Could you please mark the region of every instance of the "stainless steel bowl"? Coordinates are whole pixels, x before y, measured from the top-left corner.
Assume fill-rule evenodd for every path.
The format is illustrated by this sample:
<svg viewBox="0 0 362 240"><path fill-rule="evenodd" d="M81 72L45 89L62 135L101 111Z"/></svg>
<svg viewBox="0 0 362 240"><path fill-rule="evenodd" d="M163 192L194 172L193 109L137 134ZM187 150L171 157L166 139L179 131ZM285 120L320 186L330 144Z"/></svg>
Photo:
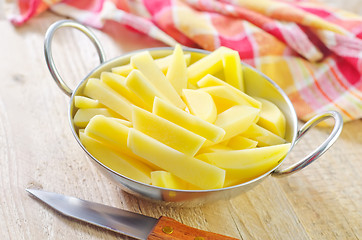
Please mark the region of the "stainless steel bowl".
<svg viewBox="0 0 362 240"><path fill-rule="evenodd" d="M114 67L124 65L130 63L130 57L139 51L132 52L107 61L105 61L105 57L101 45L92 32L84 26L71 20L63 20L57 22L50 26L46 34L44 47L46 60L49 71L60 89L70 97L69 112L69 121L72 132L76 140L91 160L105 175L119 185L124 191L140 197L175 206L193 206L224 199L229 199L253 187L270 175L278 177L285 176L298 171L305 167L318 158L336 141L341 132L343 124L342 117L338 112L332 111L319 114L314 117L298 130L297 127L297 118L294 107L287 96L279 86L263 74L250 66L243 63L244 67L250 68L262 77L258 78L245 78L245 90L247 94L267 99L275 103L285 115L287 124L286 131L286 140L292 143L289 153L295 145L304 135L307 131L322 121L330 118L334 119L334 126L332 131L328 138L318 147L303 159L293 165L280 170L280 165L284 162L285 158L273 169L259 177L244 183L226 188L211 190L181 190L167 189L145 184L126 177L114 171L101 163L87 151L80 141L77 129L73 122L73 118L76 111L74 104L74 96L83 95L83 89L89 78L98 78L103 71L110 71ZM87 75L78 85L74 90L68 87L59 74L53 60L51 48L52 39L55 31L63 27L69 27L77 29L86 34L93 43L97 50L101 64ZM163 48L158 48L142 49L141 51L148 50L154 58L159 58L171 54L174 49L167 47ZM189 48L184 48L184 52L191 54L191 61L196 60L210 53L210 52L202 50Z"/></svg>

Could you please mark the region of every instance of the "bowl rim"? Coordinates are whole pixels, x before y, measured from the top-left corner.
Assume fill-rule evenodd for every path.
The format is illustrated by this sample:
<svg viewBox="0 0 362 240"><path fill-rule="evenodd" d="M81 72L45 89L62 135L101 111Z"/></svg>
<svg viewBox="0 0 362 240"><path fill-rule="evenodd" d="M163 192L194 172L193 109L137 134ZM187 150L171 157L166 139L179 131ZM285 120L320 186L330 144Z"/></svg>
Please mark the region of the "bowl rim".
<svg viewBox="0 0 362 240"><path fill-rule="evenodd" d="M293 134L290 148L284 158L274 168L263 174L246 182L223 188L200 190L189 190L165 188L152 185L137 181L121 174L111 169L99 161L97 158L93 157L83 145L80 140L73 123L73 115L72 117L74 99L80 89L93 74L113 62L120 59L129 57L139 52L148 51L152 52L159 51L173 50L173 47L156 47L150 48L139 49L125 53L110 59L100 64L94 68L77 84L70 97L68 108L68 119L73 135L78 143L91 159L105 170L114 174L119 177L136 184L140 184L144 187L157 189L161 191L169 191L183 193L207 193L227 191L245 186L257 182L271 174L275 170L280 167L291 151L295 144L297 133L297 115L294 107L288 96L281 88L281 87L264 74L255 68L241 60L242 65L251 68L268 81L281 95L286 103L291 114ZM212 51L210 51L188 47L182 47L183 51L188 52L194 52L209 55Z"/></svg>

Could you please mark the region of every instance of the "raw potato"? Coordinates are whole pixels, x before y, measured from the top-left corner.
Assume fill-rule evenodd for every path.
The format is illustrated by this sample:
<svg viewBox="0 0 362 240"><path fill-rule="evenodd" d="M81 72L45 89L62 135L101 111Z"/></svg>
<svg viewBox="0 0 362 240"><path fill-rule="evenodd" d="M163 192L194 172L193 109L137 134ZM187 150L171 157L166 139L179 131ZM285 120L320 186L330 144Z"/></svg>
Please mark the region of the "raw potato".
<svg viewBox="0 0 362 240"><path fill-rule="evenodd" d="M166 75L170 66L171 58L172 58L172 54L165 57L156 59L155 62L157 65L165 75ZM188 66L190 63L191 58L191 54L184 54L184 58L186 66Z"/></svg>
<svg viewBox="0 0 362 240"><path fill-rule="evenodd" d="M258 142L242 136L235 136L228 141L226 146L234 150L237 150L254 148L257 146Z"/></svg>
<svg viewBox="0 0 362 240"><path fill-rule="evenodd" d="M225 178L225 170L212 165L195 158L182 153L140 132L135 129L130 129L128 144L134 153L140 156L161 168L171 173L187 182L203 189L215 189L223 187Z"/></svg>
<svg viewBox="0 0 362 240"><path fill-rule="evenodd" d="M132 70L132 72L127 76L126 81L126 86L131 90L140 98L141 98L147 107L146 110L151 110L153 105L154 99L156 96L164 99L168 99L160 93L157 88L154 87L139 70Z"/></svg>
<svg viewBox="0 0 362 240"><path fill-rule="evenodd" d="M216 122L215 120L215 125L220 127L224 129L226 133L223 140L227 140L243 132L248 129L251 124L255 122L258 117L260 110L255 108L243 105L236 105L218 115Z"/></svg>
<svg viewBox="0 0 362 240"><path fill-rule="evenodd" d="M277 161L281 159L281 157L285 156L290 148L290 143L276 145L272 146L264 147L249 149L238 150L224 151L217 151L210 153L206 153L195 156L209 163L224 169L243 169L248 166L252 166L261 162L267 161L271 159Z"/></svg>
<svg viewBox="0 0 362 240"><path fill-rule="evenodd" d="M87 97L81 96L76 96L75 95L74 100L75 107L84 109L89 108L100 108L105 107L101 104L100 104L98 100L95 100Z"/></svg>
<svg viewBox="0 0 362 240"><path fill-rule="evenodd" d="M273 103L265 99L259 98L256 99L262 103L262 106L259 121L258 120L258 125L272 132L282 138L285 136L286 120L284 115L278 107Z"/></svg>
<svg viewBox="0 0 362 240"><path fill-rule="evenodd" d="M182 127L154 114L140 108L134 106L133 115L133 127L143 133L155 139L172 148L185 154L190 156L194 156L199 150L204 143L206 139L205 138L190 131Z"/></svg>
<svg viewBox="0 0 362 240"><path fill-rule="evenodd" d="M187 70L188 72L188 79L189 83L194 85L202 78L208 74L214 74L222 70L223 68L222 57L224 52L228 52L232 50L229 49L224 47L221 47L216 50L210 54L204 57L198 61L190 65Z"/></svg>
<svg viewBox="0 0 362 240"><path fill-rule="evenodd" d="M166 102L156 97L153 109L153 113L178 125L186 129L207 139L213 142L218 142L222 140L225 134L225 130L186 112L173 106L173 105Z"/></svg>
<svg viewBox="0 0 362 240"><path fill-rule="evenodd" d="M165 188L174 189L187 189L189 184L172 174L168 172L164 171L154 171L152 172L151 173L151 179L152 185Z"/></svg>
<svg viewBox="0 0 362 240"><path fill-rule="evenodd" d="M117 153L112 150L108 148L102 143L89 136L84 133L80 133L80 139L82 143L85 147L89 153L106 166L116 172L130 178L147 184L151 184L151 179L150 177L152 169L146 165L138 161L120 153Z"/></svg>
<svg viewBox="0 0 362 240"><path fill-rule="evenodd" d="M83 109L78 109L76 113L73 118L74 124L78 127L82 128L86 127L88 123L94 116L99 115L103 115L109 117L117 117L118 115L112 111L106 108L85 108Z"/></svg>
<svg viewBox="0 0 362 240"><path fill-rule="evenodd" d="M132 114L132 108L133 104L125 98L109 87L98 79L90 78L88 80L83 93L87 96L97 100L101 103L122 116L128 120L131 120Z"/></svg>
<svg viewBox="0 0 362 240"><path fill-rule="evenodd" d="M127 65L120 66L118 67L112 68L112 73L114 73L125 77L134 69L132 65L131 64L127 64Z"/></svg>
<svg viewBox="0 0 362 240"><path fill-rule="evenodd" d="M168 55L168 56L161 58L159 58L154 60L156 64L165 75L167 73L171 58L172 55ZM134 70L133 66L131 64L127 64L127 65L120 66L118 67L112 68L112 73L114 73L125 77L133 70ZM187 67L190 64L191 54L184 54L184 59Z"/></svg>
<svg viewBox="0 0 362 240"><path fill-rule="evenodd" d="M127 146L128 133L130 128L127 126L114 119L105 117L100 115L91 119L91 120L85 129L85 133L90 136L102 142L110 147L130 156L134 157L134 154Z"/></svg>
<svg viewBox="0 0 362 240"><path fill-rule="evenodd" d="M253 107L245 98L240 95L235 93L235 91L234 91L229 88L225 86L213 86L209 87L201 88L200 90L204 91L210 94L212 97L215 103L217 109L217 113L221 113L233 106L238 105L245 105Z"/></svg>
<svg viewBox="0 0 362 240"><path fill-rule="evenodd" d="M145 107L145 103L132 91L126 86L126 78L121 76L117 74L106 72L102 72L100 79L103 82L113 89L118 93L123 96L131 102L137 106L141 107Z"/></svg>
<svg viewBox="0 0 362 240"><path fill-rule="evenodd" d="M106 117L100 115L93 117L87 126L84 131L87 135L101 142L107 146L115 151L122 153L140 161L148 165L153 169L158 169L157 166L151 164L135 154L130 150L127 144L128 136L130 128L128 123L124 120Z"/></svg>
<svg viewBox="0 0 362 240"><path fill-rule="evenodd" d="M183 51L180 45L177 45L170 60L170 65L168 69L166 77L180 96L181 96L182 90L183 89L187 88L187 68L184 56Z"/></svg>
<svg viewBox="0 0 362 240"><path fill-rule="evenodd" d="M257 108L261 108L261 103L252 97L230 85L225 82L224 81L209 74L207 74L207 75L197 82L197 84L200 88L216 86L224 86L228 88L229 90L233 92L240 97L245 99L251 106Z"/></svg>
<svg viewBox="0 0 362 240"><path fill-rule="evenodd" d="M264 128L263 128L258 125L254 123L245 131L240 135L249 138L258 142L258 146L260 147L267 146L282 144L286 142L285 139L284 139L273 133Z"/></svg>
<svg viewBox="0 0 362 240"><path fill-rule="evenodd" d="M205 57L200 58L201 54L185 54L181 46L177 46L171 55L154 60L148 51L135 53L130 59L130 64L113 68L111 72L100 73L100 79L92 78L88 79L82 96L76 96L75 103L77 112L73 121L78 124L80 137L83 144L92 155L116 172L141 182L163 188L193 190L216 189L243 183L256 178L270 171L277 166L290 149L291 144L286 142L284 138L286 128L285 117L276 105L265 99L252 97L244 92L244 81L250 81L248 71L244 72L238 53L223 46ZM260 93L259 89L253 90L247 89L249 93ZM85 119L80 125L80 119Z"/></svg>
<svg viewBox="0 0 362 240"><path fill-rule="evenodd" d="M122 119L116 118L110 118L112 117L108 118L118 122L119 123L125 126L130 128L133 127L132 122Z"/></svg>
<svg viewBox="0 0 362 240"><path fill-rule="evenodd" d="M217 144L201 148L197 155L199 155L205 153L209 153L219 151L228 151L233 150L233 149L225 145L225 144L220 143L218 144Z"/></svg>
<svg viewBox="0 0 362 240"><path fill-rule="evenodd" d="M171 102L176 106L182 109L186 107L185 103L181 99L181 98L171 84L166 78L162 71L158 68L156 64L152 58L149 52L143 52L135 55L131 58L131 64L134 68L138 69L155 88L164 96Z"/></svg>
<svg viewBox="0 0 362 240"><path fill-rule="evenodd" d="M224 187L226 187L244 182L250 180L263 174L273 169L282 159L288 152L290 148L290 143L286 143L288 144L277 145L259 148L248 149L242 150L220 151L215 151L210 153L206 153L195 156L197 158L226 170L226 178Z"/></svg>
<svg viewBox="0 0 362 240"><path fill-rule="evenodd" d="M228 52L223 55L223 60L222 58L225 77L225 82L229 83L232 86L244 92L244 87L243 76L242 67L239 55L240 54L236 51L231 51L233 52Z"/></svg>
<svg viewBox="0 0 362 240"><path fill-rule="evenodd" d="M186 104L191 114L192 114L208 122L213 123L215 122L217 115L217 109L214 101L210 94L204 91L188 89L183 89L182 92L182 97Z"/></svg>

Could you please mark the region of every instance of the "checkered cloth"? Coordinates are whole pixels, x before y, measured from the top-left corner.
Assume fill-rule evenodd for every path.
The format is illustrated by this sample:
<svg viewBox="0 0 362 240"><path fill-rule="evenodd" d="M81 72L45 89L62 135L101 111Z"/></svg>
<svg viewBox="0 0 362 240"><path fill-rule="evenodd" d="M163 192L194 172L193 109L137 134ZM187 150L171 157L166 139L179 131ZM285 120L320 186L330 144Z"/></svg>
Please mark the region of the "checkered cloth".
<svg viewBox="0 0 362 240"><path fill-rule="evenodd" d="M116 28L121 24L172 46L178 42L186 46L206 49L212 51L220 46L224 46L237 50L243 61L257 68L271 78L286 92L293 104L300 120L307 120L317 113L328 110L337 110L342 114L345 122L362 118L362 18L345 11L331 8L311 0L259 0L255 1L245 0L88 0L18 0L19 14L10 18L13 25L21 25L33 17L49 9L58 14L72 18L84 24L103 30L109 26Z"/></svg>

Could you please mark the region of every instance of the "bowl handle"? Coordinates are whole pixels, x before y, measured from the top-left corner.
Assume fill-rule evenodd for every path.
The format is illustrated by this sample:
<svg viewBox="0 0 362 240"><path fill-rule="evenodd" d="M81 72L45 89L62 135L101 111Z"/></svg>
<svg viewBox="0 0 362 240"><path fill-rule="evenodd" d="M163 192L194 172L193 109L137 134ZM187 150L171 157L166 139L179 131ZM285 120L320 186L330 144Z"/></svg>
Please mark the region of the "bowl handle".
<svg viewBox="0 0 362 240"><path fill-rule="evenodd" d="M58 71L55 65L52 54L52 42L53 36L56 30L63 27L69 27L77 29L84 33L91 41L95 47L97 51L99 58L101 64L105 61L105 55L102 47L99 41L91 30L83 25L74 21L70 20L61 20L52 24L48 29L45 36L44 47L44 52L47 66L53 78L57 84L60 89L66 94L71 97L73 91L63 80Z"/></svg>
<svg viewBox="0 0 362 240"><path fill-rule="evenodd" d="M295 142L296 143L303 137L308 130L315 126L320 122L329 118L334 118L334 127L331 133L327 139L317 148L311 153L303 159L296 163L291 166L281 170L277 169L272 172L272 175L277 177L286 176L290 174L298 171L302 169L320 157L324 152L328 150L337 139L340 134L342 130L343 124L343 120L341 116L338 112L334 111L327 111L329 112L322 113L317 115L311 119L301 127L301 129L297 132L297 136Z"/></svg>

